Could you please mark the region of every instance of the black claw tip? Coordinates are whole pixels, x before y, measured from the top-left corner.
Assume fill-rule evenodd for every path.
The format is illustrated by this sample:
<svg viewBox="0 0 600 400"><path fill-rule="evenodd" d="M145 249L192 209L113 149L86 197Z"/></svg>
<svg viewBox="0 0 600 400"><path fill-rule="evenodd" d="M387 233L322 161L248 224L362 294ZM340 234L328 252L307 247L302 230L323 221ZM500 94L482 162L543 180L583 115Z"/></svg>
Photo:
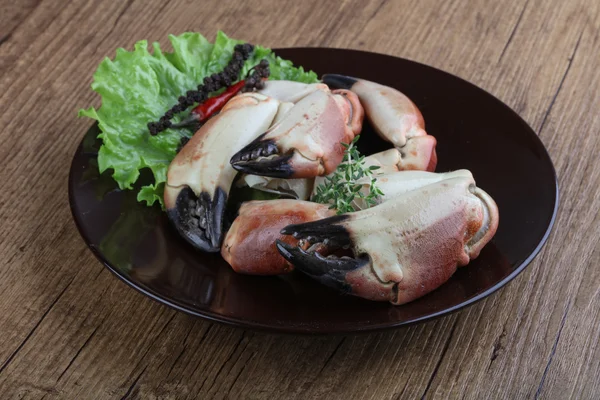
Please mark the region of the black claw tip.
<svg viewBox="0 0 600 400"><path fill-rule="evenodd" d="M327 240L333 245L341 247L351 244L351 239L348 230L342 225L340 223L347 220L351 216L347 214L344 214L306 223L289 225L283 228L279 233L286 235L292 235L298 239L305 239L312 236L314 240Z"/></svg>
<svg viewBox="0 0 600 400"><path fill-rule="evenodd" d="M343 89L350 90L353 85L358 81L356 78L338 74L326 74L322 76L322 82L328 85L332 89Z"/></svg>
<svg viewBox="0 0 600 400"><path fill-rule="evenodd" d="M358 259L350 258L326 258L317 253L309 253L297 247L289 245L277 239L276 245L281 255L288 261L293 264L296 269L316 280L322 284L344 293L349 293L353 290L345 278L348 273L364 266L368 264L368 257L363 257Z"/></svg>
<svg viewBox="0 0 600 400"><path fill-rule="evenodd" d="M175 228L190 244L199 249L206 252L219 252L222 238L222 224L225 207L227 200L227 196L221 188L217 188L212 198L208 193L204 192L197 197L190 187L185 187L178 196L175 207L167 210L167 215Z"/></svg>
<svg viewBox="0 0 600 400"><path fill-rule="evenodd" d="M235 170L249 174L269 177L278 178L289 178L293 176L294 172L289 162L293 155L290 154L270 159L265 159L256 161L250 160L247 161L241 160L231 164Z"/></svg>
<svg viewBox="0 0 600 400"><path fill-rule="evenodd" d="M245 170L241 169L244 166L236 167L237 164L245 164L246 169L255 168L252 166L264 163L268 166L265 168L272 168L276 167L277 162L269 164L270 161L277 160L280 158L262 160L258 161L258 157L266 157L274 155L278 153L277 145L271 140L264 140L265 133L260 136L254 140L239 151L231 158L230 162L235 169L246 172ZM283 168L274 168L275 174ZM254 172L249 170L248 173L252 173Z"/></svg>

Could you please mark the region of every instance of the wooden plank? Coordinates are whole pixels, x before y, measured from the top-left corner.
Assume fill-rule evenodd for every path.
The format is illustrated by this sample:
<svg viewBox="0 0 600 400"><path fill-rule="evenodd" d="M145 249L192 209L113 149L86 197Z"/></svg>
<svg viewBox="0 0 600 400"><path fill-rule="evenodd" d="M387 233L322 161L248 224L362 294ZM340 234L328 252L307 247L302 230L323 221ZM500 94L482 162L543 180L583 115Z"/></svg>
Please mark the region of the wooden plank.
<svg viewBox="0 0 600 400"><path fill-rule="evenodd" d="M333 6L324 2L205 1L201 3L146 1L111 2L42 0L2 6L0 80L0 158L3 164L0 174L5 187L0 196L3 236L0 242L0 389L7 397L24 398L348 398L352 399L439 398L597 398L600 388L600 271L600 215L600 168L594 163L600 151L599 5L595 0L566 2L533 0L489 1L342 1ZM505 289L476 305L451 316L417 326L381 334L311 338L272 335L239 330L194 319L160 306L118 282L90 255L71 222L65 186L70 158L89 122L75 118L75 109L99 102L88 86L94 69L103 57L142 38L166 44L166 34L196 29L211 37L217 29L268 46L325 46L359 48L406 57L441 68L476 83L513 107L539 132L556 165L563 194L556 229L535 263Z"/></svg>

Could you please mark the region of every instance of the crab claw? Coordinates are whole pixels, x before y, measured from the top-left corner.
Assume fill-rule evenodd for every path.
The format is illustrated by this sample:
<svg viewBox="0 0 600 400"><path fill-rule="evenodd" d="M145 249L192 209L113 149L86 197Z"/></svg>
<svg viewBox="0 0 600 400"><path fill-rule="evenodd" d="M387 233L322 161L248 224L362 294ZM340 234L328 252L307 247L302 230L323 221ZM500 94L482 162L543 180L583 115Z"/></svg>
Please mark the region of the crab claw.
<svg viewBox="0 0 600 400"><path fill-rule="evenodd" d="M464 266L472 259L478 256L483 246L489 242L495 233L498 225L498 209L490 196L476 186L471 174L461 171L453 176L410 190L379 205L369 209L308 223L287 226L281 232L302 239L311 235L315 241L322 241L329 251L340 247L349 246L354 257L337 259L333 256L325 257L282 242L277 243L280 253L298 269L322 283L340 291L371 300L388 301L394 304L404 304L430 292L446 282L459 266Z"/></svg>
<svg viewBox="0 0 600 400"><path fill-rule="evenodd" d="M322 89L311 92L299 101L269 130L231 157L231 164L236 170L250 174L278 178L310 178L327 174L335 170L343 158L344 148L341 143L350 143L354 137L362 129L362 107L356 95L348 91L336 91L335 93Z"/></svg>
<svg viewBox="0 0 600 400"><path fill-rule="evenodd" d="M279 109L279 101L256 93L248 93L237 96L229 101L219 114L202 126L176 156L169 166L164 195L165 204L170 221L181 235L196 248L209 252L219 252L223 234L222 225L225 207L229 192L236 173L229 163L230 157L244 145L255 138L270 126Z"/></svg>
<svg viewBox="0 0 600 400"><path fill-rule="evenodd" d="M435 152L436 142L435 138L426 133L423 117L416 105L405 95L396 89L373 82L337 74L325 74L321 80L332 88L341 88L350 90L357 94L368 118L376 131L383 139L392 143L402 155L402 163L398 165L400 170L421 170L434 171L437 163L437 157Z"/></svg>
<svg viewBox="0 0 600 400"><path fill-rule="evenodd" d="M274 275L289 272L294 268L279 254L275 245L275 240L282 240L287 243L297 245L298 241L292 237L280 234L281 229L290 224L312 221L332 216L335 212L326 205L305 201L286 199L279 200L245 202L241 207L237 216L226 235L222 245L221 254L236 272L245 274L260 275Z"/></svg>

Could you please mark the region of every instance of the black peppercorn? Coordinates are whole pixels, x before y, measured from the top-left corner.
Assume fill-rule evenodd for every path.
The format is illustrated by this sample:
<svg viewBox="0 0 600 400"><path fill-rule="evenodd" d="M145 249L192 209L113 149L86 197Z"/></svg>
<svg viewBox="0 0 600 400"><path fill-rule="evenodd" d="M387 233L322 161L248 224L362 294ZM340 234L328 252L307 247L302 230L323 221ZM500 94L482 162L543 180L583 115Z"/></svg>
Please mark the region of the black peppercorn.
<svg viewBox="0 0 600 400"><path fill-rule="evenodd" d="M148 129L151 135L155 135L173 125L170 120L176 114L183 111L193 104L205 101L208 97L209 93L216 91L226 86L230 86L234 81L238 79L239 74L243 67L245 61L247 60L254 49L254 46L248 43L234 45L234 50L230 61L221 73L215 73L210 76L203 77L203 84L199 84L196 90L188 90L185 95L178 98L178 103L170 109L160 118L158 122L151 122L147 124ZM264 76L264 73L259 75L255 75L255 79L250 86L246 83L245 88L253 89L260 81L259 76ZM260 65L264 66L269 64L266 60L262 60Z"/></svg>

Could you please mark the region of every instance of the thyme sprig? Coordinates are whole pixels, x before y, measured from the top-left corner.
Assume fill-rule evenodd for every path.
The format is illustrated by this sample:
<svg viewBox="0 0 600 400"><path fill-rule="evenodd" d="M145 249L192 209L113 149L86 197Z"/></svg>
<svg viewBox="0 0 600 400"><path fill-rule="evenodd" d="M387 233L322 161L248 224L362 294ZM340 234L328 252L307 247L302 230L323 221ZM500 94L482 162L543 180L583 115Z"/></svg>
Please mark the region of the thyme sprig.
<svg viewBox="0 0 600 400"><path fill-rule="evenodd" d="M361 135L357 135L350 144L341 143L345 147L344 158L332 175L325 177L325 182L318 186L312 200L319 203L326 204L330 204L330 209L336 209L338 214L342 214L355 211L353 204L356 199L362 199L365 203L367 208L377 204L377 198L384 194L376 185L377 179L373 177L373 171L379 169L379 166L374 166L366 167L364 160L365 156L361 156L355 145ZM369 191L366 194L362 189L364 184L357 183L358 180L370 177Z"/></svg>

